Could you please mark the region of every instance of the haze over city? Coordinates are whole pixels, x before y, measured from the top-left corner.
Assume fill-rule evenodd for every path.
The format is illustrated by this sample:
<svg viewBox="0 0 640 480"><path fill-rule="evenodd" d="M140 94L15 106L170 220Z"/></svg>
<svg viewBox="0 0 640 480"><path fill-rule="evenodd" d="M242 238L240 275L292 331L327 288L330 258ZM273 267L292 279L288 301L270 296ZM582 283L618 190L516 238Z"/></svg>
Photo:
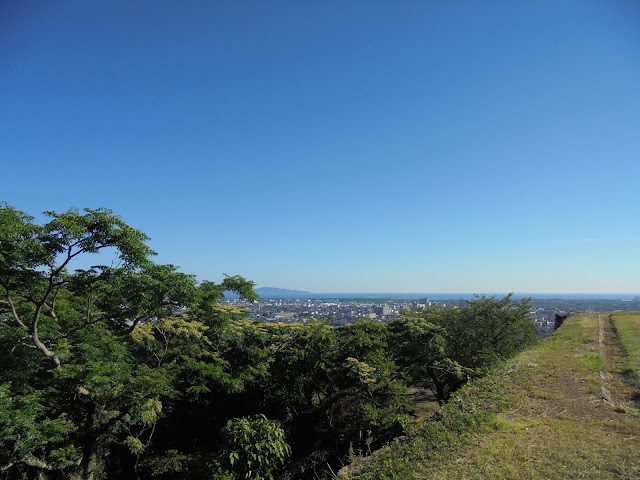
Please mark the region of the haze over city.
<svg viewBox="0 0 640 480"><path fill-rule="evenodd" d="M159 263L172 263L203 280L238 274L265 286L322 292L503 292L640 293L640 188L640 7L632 1L575 1L559 2L251 2L6 2L0 9L0 162L4 180L0 200L38 218L41 211L107 207L149 236Z"/></svg>

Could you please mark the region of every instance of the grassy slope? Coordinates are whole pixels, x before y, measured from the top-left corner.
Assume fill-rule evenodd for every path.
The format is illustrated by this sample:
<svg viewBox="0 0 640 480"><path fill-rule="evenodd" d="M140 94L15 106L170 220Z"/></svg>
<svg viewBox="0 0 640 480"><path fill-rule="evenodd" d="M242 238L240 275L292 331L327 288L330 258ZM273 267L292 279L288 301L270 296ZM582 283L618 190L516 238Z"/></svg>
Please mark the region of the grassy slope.
<svg viewBox="0 0 640 480"><path fill-rule="evenodd" d="M565 479L569 478L612 479L640 478L640 414L637 408L638 390L622 380L624 365L622 352L618 349L606 315L605 355L603 360L599 352L599 324L597 314L571 317L560 330L533 348L521 354L492 375L465 386L443 409L441 421L429 423L402 443L397 443L376 453L373 458L357 460L352 468L341 474L342 478L373 479ZM633 320L630 334L616 322L623 339L627 336L640 333L640 322ZM615 406L602 401L602 385L609 389ZM609 372L601 378L601 371Z"/></svg>
<svg viewBox="0 0 640 480"><path fill-rule="evenodd" d="M627 367L626 371L632 384L640 388L640 312L622 313L616 313L612 315L615 326L619 334L620 342L625 354L625 359Z"/></svg>

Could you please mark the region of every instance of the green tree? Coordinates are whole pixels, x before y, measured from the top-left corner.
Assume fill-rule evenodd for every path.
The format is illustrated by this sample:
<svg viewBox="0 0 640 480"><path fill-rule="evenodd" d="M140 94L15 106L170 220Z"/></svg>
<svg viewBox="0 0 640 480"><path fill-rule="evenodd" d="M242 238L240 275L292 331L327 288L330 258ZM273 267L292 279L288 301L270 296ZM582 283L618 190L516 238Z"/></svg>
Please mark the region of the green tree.
<svg viewBox="0 0 640 480"><path fill-rule="evenodd" d="M51 220L40 226L32 217L4 204L0 208L0 345L5 353L0 358L0 475L5 477L102 478L106 475L105 457L115 448L127 447L131 461L118 454L110 464L110 469L121 469L119 477L133 474L140 456L150 447L157 422L165 416L166 404L192 390L234 382L225 362L212 346L210 331L226 324L232 316L217 304L226 290L233 290L253 300L253 284L240 277L227 277L220 285L209 282L197 285L193 276L181 273L172 265L155 265L144 234L131 227L107 209L47 213ZM78 261L99 252L111 253L114 257L112 264L73 269ZM187 307L187 316L174 317L177 307Z"/></svg>
<svg viewBox="0 0 640 480"><path fill-rule="evenodd" d="M412 310L390 324L392 335L391 342L396 360L411 383L430 387L440 402L446 401L450 394L472 377L482 375L498 362L512 356L536 339L536 326L529 318L530 298L514 302L511 294L499 299L483 296L469 302L468 308L448 307L433 307L425 311L416 309Z"/></svg>
<svg viewBox="0 0 640 480"><path fill-rule="evenodd" d="M469 302L468 308L461 309L451 308L447 309L437 308L427 315L436 325L441 326L446 332L447 355L466 367L482 373L502 360L512 356L536 340L537 329L534 322L530 319L531 301L527 297L517 302L513 300L513 294L509 294L501 298L481 296Z"/></svg>
<svg viewBox="0 0 640 480"><path fill-rule="evenodd" d="M405 392L406 388L402 382L394 378L396 366L390 355L386 339L388 335L386 325L375 322L364 321L341 327L332 327L325 323L269 325L271 358L268 378L249 389L255 398L262 398L263 407L270 417L281 421L293 448L289 471L295 472L294 478L309 478L314 472L330 463L335 466L342 456L347 455L350 444L364 451L382 444L401 432L408 421L410 409Z"/></svg>
<svg viewBox="0 0 640 480"><path fill-rule="evenodd" d="M393 320L390 325L392 352L410 384L430 388L440 403L447 400L451 392L467 379L468 371L455 361L448 357L445 337L446 333L444 329L433 324L424 315L415 313Z"/></svg>
<svg viewBox="0 0 640 480"><path fill-rule="evenodd" d="M230 420L222 431L226 444L223 456L223 464L227 464L229 470L238 473L238 478L259 480L264 479L273 480L277 470L291 453L291 449L285 440L285 433L276 422L270 420L260 414L250 418L239 418Z"/></svg>

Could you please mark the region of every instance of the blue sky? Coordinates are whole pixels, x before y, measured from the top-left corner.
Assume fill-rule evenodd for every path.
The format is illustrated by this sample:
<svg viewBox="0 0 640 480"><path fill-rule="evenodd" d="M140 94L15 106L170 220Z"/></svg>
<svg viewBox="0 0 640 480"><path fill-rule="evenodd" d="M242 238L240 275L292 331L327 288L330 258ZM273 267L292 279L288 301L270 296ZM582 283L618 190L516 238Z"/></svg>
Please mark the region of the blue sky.
<svg viewBox="0 0 640 480"><path fill-rule="evenodd" d="M106 206L149 235L159 263L173 263L203 279L220 280L223 272L244 275L261 285L326 292L640 292L640 6L631 0L504 2L365 1L179 2L157 1L4 2L0 9L0 199L27 213Z"/></svg>

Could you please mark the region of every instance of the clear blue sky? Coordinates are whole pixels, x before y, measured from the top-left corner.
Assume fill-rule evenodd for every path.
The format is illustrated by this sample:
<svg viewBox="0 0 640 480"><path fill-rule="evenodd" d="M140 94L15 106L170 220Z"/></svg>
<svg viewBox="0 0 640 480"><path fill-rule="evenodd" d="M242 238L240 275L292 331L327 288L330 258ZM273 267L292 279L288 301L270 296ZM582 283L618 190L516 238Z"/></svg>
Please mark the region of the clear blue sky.
<svg viewBox="0 0 640 480"><path fill-rule="evenodd" d="M260 285L328 292L640 292L640 4L631 0L501 1L240 1L123 1L89 2L2 2L0 12L0 199L29 214L72 207L108 207L151 237L160 263L172 263L202 279L221 280L222 272L245 275Z"/></svg>

